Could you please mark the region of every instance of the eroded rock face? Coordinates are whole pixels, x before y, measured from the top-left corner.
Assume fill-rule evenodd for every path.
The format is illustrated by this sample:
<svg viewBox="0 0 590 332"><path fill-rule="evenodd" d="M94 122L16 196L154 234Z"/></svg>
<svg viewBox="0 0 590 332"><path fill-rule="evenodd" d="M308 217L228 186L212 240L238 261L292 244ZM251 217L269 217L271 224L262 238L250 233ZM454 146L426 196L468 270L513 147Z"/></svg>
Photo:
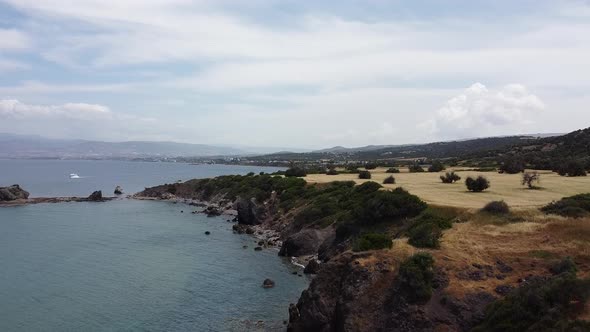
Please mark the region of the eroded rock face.
<svg viewBox="0 0 590 332"><path fill-rule="evenodd" d="M317 274L319 270L320 266L320 265L317 260L313 259L309 261L304 270L304 273L307 274Z"/></svg>
<svg viewBox="0 0 590 332"><path fill-rule="evenodd" d="M326 238L331 236L331 230L329 229L320 230L316 229L303 229L303 230L288 237L283 243L279 255L284 256L292 256L296 257L306 255L312 255L317 253L320 246Z"/></svg>
<svg viewBox="0 0 590 332"><path fill-rule="evenodd" d="M0 201L10 201L20 199L28 199L29 195L29 193L20 187L20 186L16 184L11 186L5 187L0 187Z"/></svg>
<svg viewBox="0 0 590 332"><path fill-rule="evenodd" d="M237 202L237 216L239 224L248 225L257 225L261 223L261 221L258 217L258 207L254 200L255 199L239 199Z"/></svg>

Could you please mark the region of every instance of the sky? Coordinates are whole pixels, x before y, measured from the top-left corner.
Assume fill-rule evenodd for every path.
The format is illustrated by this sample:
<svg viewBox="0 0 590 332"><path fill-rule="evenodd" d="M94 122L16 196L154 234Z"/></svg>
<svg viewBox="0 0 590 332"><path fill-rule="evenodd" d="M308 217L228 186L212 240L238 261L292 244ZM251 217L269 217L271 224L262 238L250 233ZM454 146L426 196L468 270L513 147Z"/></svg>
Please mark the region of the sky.
<svg viewBox="0 0 590 332"><path fill-rule="evenodd" d="M590 126L590 1L528 0L457 1L335 0L315 1L283 0L0 0L0 132L111 141L149 140L242 146L274 146L300 148L322 148L339 145L400 144L526 133L562 133Z"/></svg>

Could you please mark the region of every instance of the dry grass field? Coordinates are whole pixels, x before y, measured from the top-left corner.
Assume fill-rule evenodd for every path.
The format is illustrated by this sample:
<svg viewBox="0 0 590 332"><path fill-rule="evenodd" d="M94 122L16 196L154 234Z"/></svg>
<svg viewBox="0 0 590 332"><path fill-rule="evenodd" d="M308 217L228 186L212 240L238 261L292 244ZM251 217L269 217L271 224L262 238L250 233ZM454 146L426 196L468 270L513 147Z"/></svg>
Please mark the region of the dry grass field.
<svg viewBox="0 0 590 332"><path fill-rule="evenodd" d="M590 176L584 177L562 177L555 173L547 171L538 171L541 175L540 184L541 189L530 190L521 185L521 174L500 174L496 172L477 172L459 169L455 169L456 173L461 176L461 180L453 184L443 184L439 178L445 171L438 173L409 173L406 168L400 168L401 173L393 174L385 173L386 168L379 168L370 171L372 175L372 180L359 180L357 174L341 174L337 175L311 174L304 178L310 183L322 183L334 181L346 181L350 180L360 183L371 181L382 183L384 179L390 175L394 176L397 184L387 184L383 187L390 188L401 187L418 196L428 203L436 205L478 209L493 200L505 200L512 209L521 210L539 207L566 196L590 192ZM467 191L464 181L468 176L474 176L482 175L490 181L490 188L480 193L474 193Z"/></svg>

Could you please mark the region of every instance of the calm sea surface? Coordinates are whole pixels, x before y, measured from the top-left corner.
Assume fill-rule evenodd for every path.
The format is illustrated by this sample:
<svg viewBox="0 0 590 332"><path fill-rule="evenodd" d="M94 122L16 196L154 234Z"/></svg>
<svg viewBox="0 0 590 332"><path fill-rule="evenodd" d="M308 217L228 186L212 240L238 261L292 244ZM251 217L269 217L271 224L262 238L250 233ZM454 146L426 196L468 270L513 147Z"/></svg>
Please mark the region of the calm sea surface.
<svg viewBox="0 0 590 332"><path fill-rule="evenodd" d="M271 331L284 329L282 321L288 318L288 303L296 301L308 282L306 278L291 274L298 268L277 256L277 250L254 251L255 241L251 236L232 234L231 224L222 217L208 218L199 214L190 214L189 206L164 202L118 200L104 203L59 203L0 208L0 331ZM0 185L20 183L35 196L80 195L96 189L111 190L117 183L129 192L138 191L145 186L185 179L265 170L260 168L220 166L196 166L176 164L75 161L0 161ZM277 281L274 289L264 289L260 286L266 277ZM73 183L67 176L71 171L85 177Z"/></svg>

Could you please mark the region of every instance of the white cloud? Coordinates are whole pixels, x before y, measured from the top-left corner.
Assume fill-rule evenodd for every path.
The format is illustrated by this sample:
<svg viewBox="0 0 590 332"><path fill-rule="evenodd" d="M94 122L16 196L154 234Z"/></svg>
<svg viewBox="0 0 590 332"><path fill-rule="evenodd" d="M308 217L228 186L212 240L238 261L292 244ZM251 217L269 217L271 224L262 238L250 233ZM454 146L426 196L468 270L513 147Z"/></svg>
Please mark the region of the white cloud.
<svg viewBox="0 0 590 332"><path fill-rule="evenodd" d="M544 110L545 105L536 95L529 93L522 84L509 84L496 91L490 90L481 83L475 83L460 94L447 101L444 106L437 111L433 119L426 122L422 128L429 128L436 137L445 139L475 137L490 135L526 133L530 125L534 123L536 113Z"/></svg>

